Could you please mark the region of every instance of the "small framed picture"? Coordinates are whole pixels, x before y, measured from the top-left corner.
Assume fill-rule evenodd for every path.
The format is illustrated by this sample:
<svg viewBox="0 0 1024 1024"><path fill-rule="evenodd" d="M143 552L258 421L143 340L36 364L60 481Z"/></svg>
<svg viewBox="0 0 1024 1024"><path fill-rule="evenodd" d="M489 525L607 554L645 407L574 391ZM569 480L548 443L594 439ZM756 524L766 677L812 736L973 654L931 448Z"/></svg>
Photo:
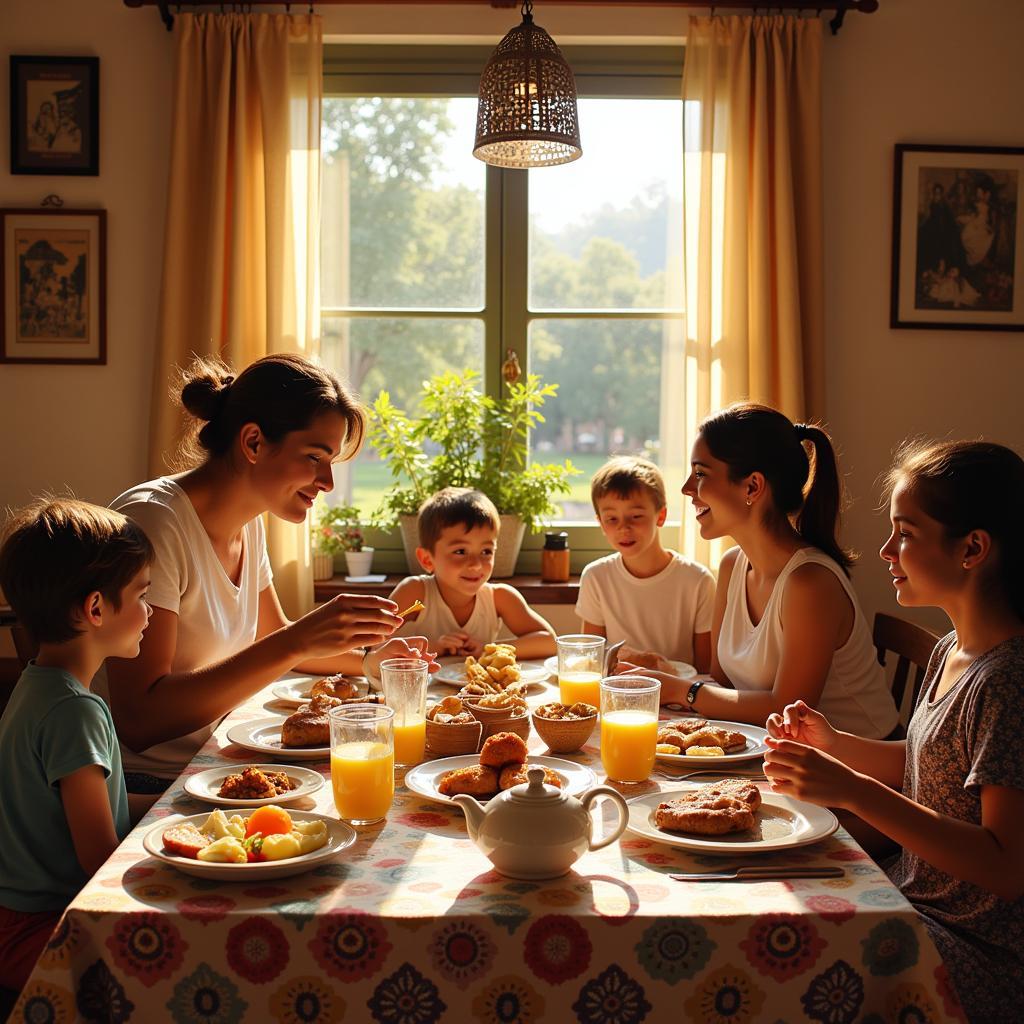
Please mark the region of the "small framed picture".
<svg viewBox="0 0 1024 1024"><path fill-rule="evenodd" d="M44 57L12 55L10 59L11 149L11 174L96 176L99 172L99 57Z"/></svg>
<svg viewBox="0 0 1024 1024"><path fill-rule="evenodd" d="M106 308L105 304L106 210L4 209L0 211L0 282L0 363L24 363L104 364L106 360Z"/></svg>
<svg viewBox="0 0 1024 1024"><path fill-rule="evenodd" d="M1024 147L897 145L895 153L893 246L890 327L899 328L1024 331L1024 225L1019 209L1024 183Z"/></svg>

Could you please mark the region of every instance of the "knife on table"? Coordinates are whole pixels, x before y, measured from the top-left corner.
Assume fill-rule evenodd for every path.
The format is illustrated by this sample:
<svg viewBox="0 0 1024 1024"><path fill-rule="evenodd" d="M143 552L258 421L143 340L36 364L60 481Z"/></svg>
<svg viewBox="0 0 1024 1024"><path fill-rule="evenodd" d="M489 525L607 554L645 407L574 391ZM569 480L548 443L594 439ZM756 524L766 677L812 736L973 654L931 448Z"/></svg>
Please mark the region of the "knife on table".
<svg viewBox="0 0 1024 1024"><path fill-rule="evenodd" d="M759 880L799 878L816 878L821 879L842 877L844 873L842 867L762 866L746 866L719 872L669 874L672 880L689 881Z"/></svg>

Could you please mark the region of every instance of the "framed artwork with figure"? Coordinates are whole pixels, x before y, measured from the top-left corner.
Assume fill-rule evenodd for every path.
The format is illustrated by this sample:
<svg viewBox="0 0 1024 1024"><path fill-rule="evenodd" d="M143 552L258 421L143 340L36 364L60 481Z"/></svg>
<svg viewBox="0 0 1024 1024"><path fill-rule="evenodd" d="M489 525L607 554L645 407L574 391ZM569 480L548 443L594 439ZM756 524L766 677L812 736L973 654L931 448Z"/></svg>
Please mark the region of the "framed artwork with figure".
<svg viewBox="0 0 1024 1024"><path fill-rule="evenodd" d="M11 144L10 161L12 174L95 176L99 174L99 57L47 57L10 55L10 124Z"/></svg>
<svg viewBox="0 0 1024 1024"><path fill-rule="evenodd" d="M1024 147L941 146L897 144L895 155L891 305L890 326L894 328L1024 331L1024 221L1019 208L1024 186Z"/></svg>
<svg viewBox="0 0 1024 1024"><path fill-rule="evenodd" d="M0 363L106 364L106 210L78 210L60 209L2 209L0 218Z"/></svg>

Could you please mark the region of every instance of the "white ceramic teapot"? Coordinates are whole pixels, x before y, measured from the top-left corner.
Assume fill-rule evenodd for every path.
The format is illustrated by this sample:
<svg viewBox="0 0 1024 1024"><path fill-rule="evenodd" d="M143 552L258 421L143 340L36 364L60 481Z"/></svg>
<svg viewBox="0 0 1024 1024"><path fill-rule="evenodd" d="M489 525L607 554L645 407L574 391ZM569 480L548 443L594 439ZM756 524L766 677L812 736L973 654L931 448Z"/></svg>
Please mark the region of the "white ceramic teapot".
<svg viewBox="0 0 1024 1024"><path fill-rule="evenodd" d="M451 797L464 811L470 837L501 874L512 878L534 880L554 878L566 874L583 853L605 847L618 839L625 829L629 817L626 802L618 792L606 786L597 786L587 791L578 799L544 783L544 768L532 767L527 772L528 784L521 784L492 798L486 809L472 796L462 794ZM614 831L597 842L593 840L589 808L597 796L607 796L617 804L620 819Z"/></svg>

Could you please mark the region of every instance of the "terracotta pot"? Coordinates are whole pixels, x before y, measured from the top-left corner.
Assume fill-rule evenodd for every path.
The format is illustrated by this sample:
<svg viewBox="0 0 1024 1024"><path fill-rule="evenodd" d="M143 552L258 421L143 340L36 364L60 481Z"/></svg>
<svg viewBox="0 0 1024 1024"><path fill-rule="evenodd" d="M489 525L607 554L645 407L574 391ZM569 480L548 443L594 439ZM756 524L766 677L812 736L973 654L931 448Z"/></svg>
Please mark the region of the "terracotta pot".
<svg viewBox="0 0 1024 1024"><path fill-rule="evenodd" d="M326 580L331 578L334 573L334 562L333 555L319 552L314 552L312 556L312 571L314 580Z"/></svg>

